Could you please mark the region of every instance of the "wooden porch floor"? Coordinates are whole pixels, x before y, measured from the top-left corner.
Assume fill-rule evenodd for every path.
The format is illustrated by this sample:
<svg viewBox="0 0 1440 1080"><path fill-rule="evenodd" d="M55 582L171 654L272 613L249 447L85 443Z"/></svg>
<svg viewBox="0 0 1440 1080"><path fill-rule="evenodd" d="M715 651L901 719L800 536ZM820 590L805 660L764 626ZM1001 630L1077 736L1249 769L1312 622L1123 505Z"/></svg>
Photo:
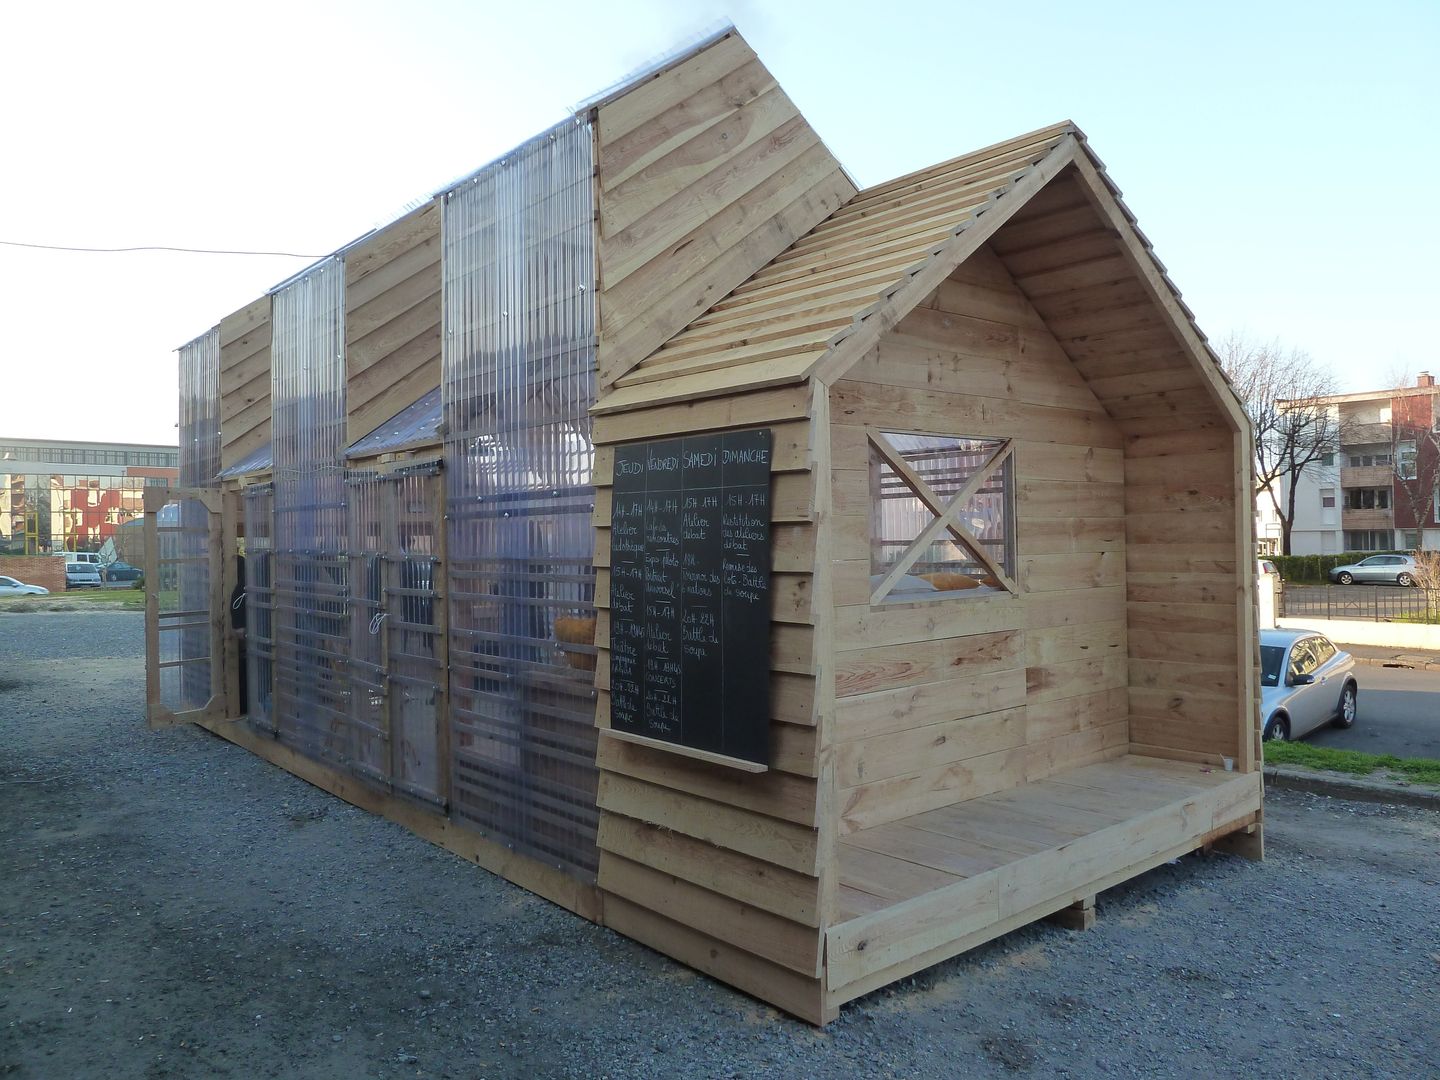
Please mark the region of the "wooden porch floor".
<svg viewBox="0 0 1440 1080"><path fill-rule="evenodd" d="M1261 805L1261 775L1230 773L1209 766L1128 755L839 838L839 922L827 931L828 985L835 1001L843 1001L965 950L1178 856L1248 822Z"/></svg>

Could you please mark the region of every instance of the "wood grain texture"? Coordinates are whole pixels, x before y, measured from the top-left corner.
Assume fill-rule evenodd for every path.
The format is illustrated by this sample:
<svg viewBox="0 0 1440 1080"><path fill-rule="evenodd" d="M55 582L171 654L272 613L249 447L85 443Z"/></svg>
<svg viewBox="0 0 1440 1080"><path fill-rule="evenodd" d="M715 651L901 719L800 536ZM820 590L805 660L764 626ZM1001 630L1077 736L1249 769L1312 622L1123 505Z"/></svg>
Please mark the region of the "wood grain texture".
<svg viewBox="0 0 1440 1080"><path fill-rule="evenodd" d="M440 385L441 320L440 207L434 200L366 238L345 254L346 289L345 334L347 440L355 442Z"/></svg>
<svg viewBox="0 0 1440 1080"><path fill-rule="evenodd" d="M628 92L600 105L596 121L600 343L597 359L603 387L614 382L854 195L854 187L791 101L740 36L732 32Z"/></svg>
<svg viewBox="0 0 1440 1080"><path fill-rule="evenodd" d="M997 258L985 248L974 265L946 282L831 388L835 620L838 697L834 730L841 836L991 793L1123 752L1129 741L1125 606L1124 460L1121 434ZM939 597L928 602L871 606L869 434L876 429L1013 438L1016 537L1040 537L1017 558L1018 595Z"/></svg>
<svg viewBox="0 0 1440 1080"><path fill-rule="evenodd" d="M220 321L221 467L223 471L269 443L271 438L271 299L266 295Z"/></svg>

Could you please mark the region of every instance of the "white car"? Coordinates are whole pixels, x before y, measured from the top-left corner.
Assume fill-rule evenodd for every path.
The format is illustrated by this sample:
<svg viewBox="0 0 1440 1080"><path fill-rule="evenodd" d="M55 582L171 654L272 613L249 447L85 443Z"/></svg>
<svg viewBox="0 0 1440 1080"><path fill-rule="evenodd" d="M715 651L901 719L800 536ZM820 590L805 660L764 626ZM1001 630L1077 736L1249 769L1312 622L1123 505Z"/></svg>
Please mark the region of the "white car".
<svg viewBox="0 0 1440 1080"><path fill-rule="evenodd" d="M7 596L34 595L49 595L49 590L43 587L24 583L12 577L0 575L0 597Z"/></svg>
<svg viewBox="0 0 1440 1080"><path fill-rule="evenodd" d="M1356 720L1358 688L1354 674L1355 662L1351 654L1338 648L1324 635L1308 630L1268 629L1260 631L1261 702L1264 719L1263 739L1284 741L1298 738L1328 723L1343 729L1351 727Z"/></svg>

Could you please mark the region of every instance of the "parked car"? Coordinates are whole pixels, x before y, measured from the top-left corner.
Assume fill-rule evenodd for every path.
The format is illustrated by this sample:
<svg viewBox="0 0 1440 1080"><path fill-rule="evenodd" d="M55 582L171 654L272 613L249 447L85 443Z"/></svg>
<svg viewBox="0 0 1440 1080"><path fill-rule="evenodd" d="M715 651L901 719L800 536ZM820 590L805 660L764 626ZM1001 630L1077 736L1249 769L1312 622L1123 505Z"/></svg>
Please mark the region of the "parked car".
<svg viewBox="0 0 1440 1080"><path fill-rule="evenodd" d="M1262 683L1261 700L1264 721L1263 738L1283 741L1300 737L1327 724L1347 729L1356 721L1358 688L1354 675L1355 660L1350 654L1339 649L1326 637L1313 631L1274 629L1260 631Z"/></svg>
<svg viewBox="0 0 1440 1080"><path fill-rule="evenodd" d="M101 565L99 553L86 551L79 552L69 551L54 552L56 557L64 559L67 563L83 563L90 564L99 569Z"/></svg>
<svg viewBox="0 0 1440 1080"><path fill-rule="evenodd" d="M97 566L92 563L67 563L65 569L67 589L84 588L99 588L103 585L100 572Z"/></svg>
<svg viewBox="0 0 1440 1080"><path fill-rule="evenodd" d="M124 562L117 560L112 562L102 570L102 578L108 582L133 581L141 579L144 574L139 568Z"/></svg>
<svg viewBox="0 0 1440 1080"><path fill-rule="evenodd" d="M1407 555L1375 555L1362 560L1358 563L1334 567L1329 572L1330 582L1346 585L1353 583L1384 583L1409 587L1415 584L1416 563L1414 557Z"/></svg>
<svg viewBox="0 0 1440 1080"><path fill-rule="evenodd" d="M27 584L12 577L0 575L0 597L7 596L34 595L49 595L49 590L45 587Z"/></svg>

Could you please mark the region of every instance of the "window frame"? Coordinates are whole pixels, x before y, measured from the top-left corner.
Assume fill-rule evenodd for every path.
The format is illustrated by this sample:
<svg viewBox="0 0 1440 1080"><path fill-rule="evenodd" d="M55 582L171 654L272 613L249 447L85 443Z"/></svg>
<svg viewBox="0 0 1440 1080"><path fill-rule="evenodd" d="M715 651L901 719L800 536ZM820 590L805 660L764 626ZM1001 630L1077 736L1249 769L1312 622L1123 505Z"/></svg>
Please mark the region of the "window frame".
<svg viewBox="0 0 1440 1080"><path fill-rule="evenodd" d="M889 599L890 594L928 548L944 534L984 568L1000 583L1005 595L1018 595L1020 591L1017 581L1004 571L985 550L985 545L957 520L958 515L985 482L1011 461L1011 484L1006 493L1006 528L1010 544L1015 545L1016 483L1013 461L1016 447L1015 438L947 433L902 431L886 428L866 428L867 451L876 453L934 518L907 546L877 585L871 589L869 604L874 607L890 603L928 602L941 598L974 598L970 591L943 592L923 600L915 597ZM953 496L941 497L911 468L901 452L886 440L886 434L960 440L999 441L988 459L969 476L960 490ZM980 594L994 597L994 591Z"/></svg>

